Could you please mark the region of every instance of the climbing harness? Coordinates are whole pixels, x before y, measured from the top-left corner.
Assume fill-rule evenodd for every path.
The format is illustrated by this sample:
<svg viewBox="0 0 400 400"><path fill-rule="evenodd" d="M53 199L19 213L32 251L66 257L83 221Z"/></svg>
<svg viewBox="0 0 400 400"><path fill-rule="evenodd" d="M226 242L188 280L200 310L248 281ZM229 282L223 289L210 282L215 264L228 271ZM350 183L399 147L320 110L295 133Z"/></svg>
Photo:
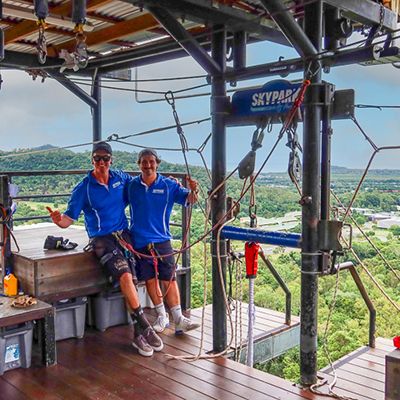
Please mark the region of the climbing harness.
<svg viewBox="0 0 400 400"><path fill-rule="evenodd" d="M74 30L75 36L75 47L72 53L65 49L61 49L59 56L65 60L60 69L61 74L66 69L71 69L76 72L80 69L86 68L88 64L89 58L86 41L86 36L84 33L84 26L86 22L86 1L82 0L74 0L73 3L72 16L72 20L75 24Z"/></svg>
<svg viewBox="0 0 400 400"><path fill-rule="evenodd" d="M87 67L89 59L86 41L86 35L84 34L83 27L84 23L78 23L74 28L76 44L74 53L76 57L77 66L82 69Z"/></svg>

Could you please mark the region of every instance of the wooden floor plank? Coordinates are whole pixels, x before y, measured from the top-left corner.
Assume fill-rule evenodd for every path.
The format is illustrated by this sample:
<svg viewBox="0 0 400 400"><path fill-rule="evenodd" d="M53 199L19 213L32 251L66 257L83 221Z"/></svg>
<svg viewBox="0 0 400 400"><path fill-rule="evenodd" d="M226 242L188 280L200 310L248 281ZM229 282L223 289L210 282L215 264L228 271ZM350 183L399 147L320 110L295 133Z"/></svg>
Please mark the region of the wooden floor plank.
<svg viewBox="0 0 400 400"><path fill-rule="evenodd" d="M382 392L384 391L384 382L377 381L372 379L368 378L346 371L340 369L335 371L338 378L338 385L343 380L356 384L365 388L370 388ZM332 372L331 374L322 374L325 376L330 376L330 380L331 382L334 376ZM360 388L360 392L364 389Z"/></svg>
<svg viewBox="0 0 400 400"><path fill-rule="evenodd" d="M367 386L360 384L360 379L355 379L354 381L350 381L351 377L357 378L357 376L346 373L342 371L337 371L337 382L333 389L334 393L339 389L345 391L350 397L356 396L360 397L360 394L367 399L372 400L384 400L384 392L380 390L375 389L370 386L371 385ZM323 374L324 377L327 377L329 382L333 382L333 375L327 375Z"/></svg>
<svg viewBox="0 0 400 400"><path fill-rule="evenodd" d="M148 368L158 375L162 375L168 377L174 381L183 383L189 387L196 389L207 396L217 399L233 399L238 400L242 397L236 395L230 391L222 389L217 385L215 385L201 375L195 365L187 365L185 371L176 366L172 366L163 355L161 359L159 354L155 354L151 359L146 359L131 353L125 353L120 356L130 359L135 358L135 361L144 368ZM123 345L126 341L126 337L106 332L105 335L93 337L93 341L106 343L109 345Z"/></svg>
<svg viewBox="0 0 400 400"><path fill-rule="evenodd" d="M119 397L126 399L140 396L140 398L149 397L154 400L161 399L170 400L181 399L177 396L152 384L149 379L145 379L139 374L135 374L136 367L129 369L120 368L103 357L94 355L83 351L84 346L79 346L78 352L76 345L70 341L65 341L61 344L65 350L59 357L59 361L62 365L75 371L86 379L101 380L108 390L112 392Z"/></svg>
<svg viewBox="0 0 400 400"><path fill-rule="evenodd" d="M250 379L246 376L233 370L225 368L208 360L198 360L190 364L181 361L171 360L169 364L179 363L180 367L186 369L188 365L194 366L202 370L201 374L205 379L210 373L229 382L228 386L229 390L235 389L235 393L243 395L247 398L255 399L257 398L264 399L267 393L271 399L285 399L290 400L299 398L298 396L276 386L270 385L266 382L261 382L256 380ZM187 355L197 353L197 348L192 346L182 346L182 342L177 343L176 339L170 336L162 335L163 340L166 347L165 352L174 355ZM125 335L123 331L120 329L114 333L124 337ZM156 357L165 357L161 354ZM205 372L209 372L206 376ZM221 382L217 380L216 383Z"/></svg>
<svg viewBox="0 0 400 400"><path fill-rule="evenodd" d="M29 397L28 397L16 387L11 384L1 377L0 378L0 392L4 399L21 400L29 400Z"/></svg>
<svg viewBox="0 0 400 400"><path fill-rule="evenodd" d="M7 371L2 378L15 387L24 394L30 399L55 400L59 400L63 398L43 387L41 384L34 380L27 378L24 373L24 369Z"/></svg>

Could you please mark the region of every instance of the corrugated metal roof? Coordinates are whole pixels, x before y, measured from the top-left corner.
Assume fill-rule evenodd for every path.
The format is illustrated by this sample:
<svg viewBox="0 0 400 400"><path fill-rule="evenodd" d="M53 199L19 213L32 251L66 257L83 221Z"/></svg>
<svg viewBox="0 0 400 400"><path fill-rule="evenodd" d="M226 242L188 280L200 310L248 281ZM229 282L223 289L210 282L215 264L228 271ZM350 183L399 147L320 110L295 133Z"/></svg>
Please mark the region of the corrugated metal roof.
<svg viewBox="0 0 400 400"><path fill-rule="evenodd" d="M90 53L103 54L125 50L130 47L138 46L151 42L153 46L158 39L165 41L165 31L149 13L127 2L118 0L98 0L88 3L90 8L86 19L91 26L91 31L86 30L88 50ZM22 25L21 22L28 21L36 22L33 9L33 2L26 0L3 0L4 16L1 26L5 29L5 49L31 54L36 52L35 46L38 38L38 29L35 25L29 24ZM70 52L74 51L74 25L70 18L72 5L70 0L54 0L49 4L50 14L47 20L48 28L45 33L46 41L50 52L48 58L54 57L62 48L67 48ZM243 13L251 14L253 9L242 5L261 6L260 0L249 0L245 1L236 1L235 8L241 8ZM200 19L194 18L196 22L190 21L190 13L185 12L185 20L180 22L187 30L198 27L205 28ZM131 25L123 22L128 20L133 20ZM208 25L210 21L207 14L207 20L203 22ZM138 17L138 24L136 27L134 20ZM260 12L253 12L258 17ZM67 10L61 15L61 10ZM212 8L209 13L212 15ZM175 43L172 38L171 42Z"/></svg>

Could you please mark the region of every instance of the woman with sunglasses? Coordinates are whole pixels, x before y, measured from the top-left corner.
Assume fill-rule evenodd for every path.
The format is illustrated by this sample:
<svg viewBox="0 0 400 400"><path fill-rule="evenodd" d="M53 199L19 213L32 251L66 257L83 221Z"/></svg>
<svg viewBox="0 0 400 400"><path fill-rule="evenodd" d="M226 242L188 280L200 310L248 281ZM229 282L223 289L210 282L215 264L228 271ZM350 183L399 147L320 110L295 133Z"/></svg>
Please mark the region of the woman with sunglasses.
<svg viewBox="0 0 400 400"><path fill-rule="evenodd" d="M127 230L128 222L125 213L127 201L124 197L124 188L132 180L131 176L122 171L109 169L112 163L112 147L106 142L98 142L93 145L92 156L92 162L93 168L88 174L74 189L68 203L67 210L62 214L57 210L49 210L52 221L61 228L67 228L77 220L82 211L84 215L85 225L91 244L96 255L108 275L115 281L119 281L122 292L132 312L131 315L135 325L133 345L142 356L151 356L154 351L162 351L163 343L151 326L143 313L134 281L135 277L134 271L135 263L133 255L128 260L125 256L125 248L121 243L130 242L130 236Z"/></svg>

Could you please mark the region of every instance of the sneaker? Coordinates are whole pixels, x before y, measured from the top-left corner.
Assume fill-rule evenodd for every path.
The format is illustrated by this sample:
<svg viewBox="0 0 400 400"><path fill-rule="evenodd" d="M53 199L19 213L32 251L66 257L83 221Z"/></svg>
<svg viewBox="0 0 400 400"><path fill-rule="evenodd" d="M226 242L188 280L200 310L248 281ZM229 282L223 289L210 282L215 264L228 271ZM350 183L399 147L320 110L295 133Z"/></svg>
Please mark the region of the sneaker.
<svg viewBox="0 0 400 400"><path fill-rule="evenodd" d="M176 335L180 335L188 331L199 328L200 326L199 324L195 323L193 323L190 319L183 316L180 319L179 324L178 322L175 326L175 333Z"/></svg>
<svg viewBox="0 0 400 400"><path fill-rule="evenodd" d="M153 329L153 328L149 326L150 327L146 328L143 334L144 338L154 351L158 351L157 352L162 350L164 346L162 341L160 337L159 337Z"/></svg>
<svg viewBox="0 0 400 400"><path fill-rule="evenodd" d="M164 331L169 325L169 318L168 314L165 314L165 316L163 315L159 315L156 320L154 324L153 323L153 328L155 332L160 333Z"/></svg>
<svg viewBox="0 0 400 400"><path fill-rule="evenodd" d="M143 333L143 335L139 335L133 339L132 345L137 349L140 355L147 357L149 357L153 355L153 349L147 341L146 339Z"/></svg>

